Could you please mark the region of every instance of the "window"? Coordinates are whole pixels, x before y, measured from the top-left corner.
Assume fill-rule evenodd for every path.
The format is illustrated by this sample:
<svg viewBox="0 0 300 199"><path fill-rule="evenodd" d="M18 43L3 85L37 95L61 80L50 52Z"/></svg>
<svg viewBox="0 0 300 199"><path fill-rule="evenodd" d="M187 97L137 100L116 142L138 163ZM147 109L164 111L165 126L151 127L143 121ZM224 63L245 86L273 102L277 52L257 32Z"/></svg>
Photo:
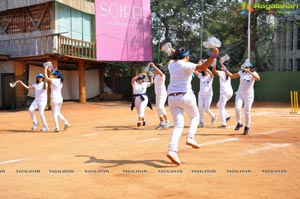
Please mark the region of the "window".
<svg viewBox="0 0 300 199"><path fill-rule="evenodd" d="M295 40L294 35L294 25L293 24L295 23L292 23L291 27L290 30L291 28L290 35L291 39L290 40L290 44L289 49L292 50L293 50L293 45L294 47L293 43L294 45L294 38Z"/></svg>
<svg viewBox="0 0 300 199"><path fill-rule="evenodd" d="M289 71L293 71L293 59L290 59L290 67Z"/></svg>
<svg viewBox="0 0 300 199"><path fill-rule="evenodd" d="M298 27L297 30L297 49L300 49L300 27Z"/></svg>
<svg viewBox="0 0 300 199"><path fill-rule="evenodd" d="M297 71L300 71L300 59L298 59L300 58L296 59L297 63Z"/></svg>

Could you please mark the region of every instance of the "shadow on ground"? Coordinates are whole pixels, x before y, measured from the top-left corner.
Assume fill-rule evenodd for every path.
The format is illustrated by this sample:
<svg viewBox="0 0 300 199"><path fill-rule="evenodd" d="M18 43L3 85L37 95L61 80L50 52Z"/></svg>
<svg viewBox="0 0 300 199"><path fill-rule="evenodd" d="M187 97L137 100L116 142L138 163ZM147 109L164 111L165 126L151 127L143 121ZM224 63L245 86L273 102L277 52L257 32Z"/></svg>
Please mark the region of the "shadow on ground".
<svg viewBox="0 0 300 199"><path fill-rule="evenodd" d="M174 164L171 163L163 160L113 160L99 159L93 156L85 155L78 155L74 157L84 157L89 158L88 160L83 163L92 163L107 164L111 164L108 166L104 166L104 168L109 168L116 167L124 165L128 165L143 164L147 166L153 167L156 168L163 168L174 167Z"/></svg>

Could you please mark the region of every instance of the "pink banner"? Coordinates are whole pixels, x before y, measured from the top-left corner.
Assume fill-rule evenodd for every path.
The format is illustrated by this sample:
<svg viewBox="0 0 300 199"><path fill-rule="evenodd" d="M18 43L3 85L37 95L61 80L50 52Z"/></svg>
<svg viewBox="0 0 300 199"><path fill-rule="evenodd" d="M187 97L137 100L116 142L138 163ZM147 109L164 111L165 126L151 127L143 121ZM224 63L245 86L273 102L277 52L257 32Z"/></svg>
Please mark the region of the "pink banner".
<svg viewBox="0 0 300 199"><path fill-rule="evenodd" d="M152 43L151 20L150 0L96 0L95 3L96 27L96 36L97 60L104 61L152 61Z"/></svg>

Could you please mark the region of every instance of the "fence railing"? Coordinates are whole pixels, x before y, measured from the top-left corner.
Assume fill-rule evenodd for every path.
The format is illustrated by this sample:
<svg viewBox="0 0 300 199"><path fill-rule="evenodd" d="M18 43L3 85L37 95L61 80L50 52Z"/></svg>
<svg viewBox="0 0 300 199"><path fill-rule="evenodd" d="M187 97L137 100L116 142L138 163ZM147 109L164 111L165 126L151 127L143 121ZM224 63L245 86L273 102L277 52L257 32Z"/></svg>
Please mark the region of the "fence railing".
<svg viewBox="0 0 300 199"><path fill-rule="evenodd" d="M56 53L61 54L68 55L76 57L91 59L96 59L96 47L95 42L88 42L74 39L66 37L60 34L50 34L48 35L36 36L32 37L20 38L16 38L4 40L0 40L0 54L8 55L11 57L20 57L39 56Z"/></svg>

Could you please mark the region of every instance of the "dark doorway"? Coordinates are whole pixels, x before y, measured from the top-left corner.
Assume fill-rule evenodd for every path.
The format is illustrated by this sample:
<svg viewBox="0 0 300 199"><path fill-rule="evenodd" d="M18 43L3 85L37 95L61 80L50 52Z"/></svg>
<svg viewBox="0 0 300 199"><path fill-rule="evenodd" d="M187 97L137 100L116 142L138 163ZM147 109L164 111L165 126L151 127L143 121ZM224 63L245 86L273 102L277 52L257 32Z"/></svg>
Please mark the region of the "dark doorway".
<svg viewBox="0 0 300 199"><path fill-rule="evenodd" d="M2 100L2 105L1 109L14 109L16 108L15 97L15 88L11 88L9 84L10 82L14 82L15 80L14 74L12 73L2 73L1 76L1 82Z"/></svg>

